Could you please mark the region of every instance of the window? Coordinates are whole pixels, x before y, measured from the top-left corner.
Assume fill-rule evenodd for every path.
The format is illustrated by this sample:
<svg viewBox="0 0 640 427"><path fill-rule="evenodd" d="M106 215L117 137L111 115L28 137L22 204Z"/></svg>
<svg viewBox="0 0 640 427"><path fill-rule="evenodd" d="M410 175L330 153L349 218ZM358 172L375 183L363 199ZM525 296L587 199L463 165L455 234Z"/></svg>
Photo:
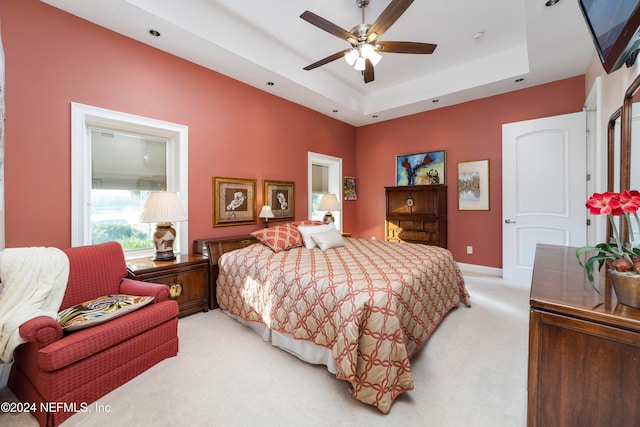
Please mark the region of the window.
<svg viewBox="0 0 640 427"><path fill-rule="evenodd" d="M187 193L187 147L188 129L184 126L74 103L72 109L72 245L77 246L113 241L121 242L127 258L150 256L154 252L152 236L156 224L141 224L137 221L150 191L177 191L186 212L188 206ZM188 222L174 224L179 238L173 247L176 252L186 252L188 247Z"/></svg>
<svg viewBox="0 0 640 427"><path fill-rule="evenodd" d="M342 185L341 181L342 173L342 159L340 158L309 152L308 157L308 182L309 188L308 192L309 196L309 218L315 220L322 220L326 211L318 211L317 207L323 194L332 193L336 195L342 205ZM331 213L335 219L336 228L342 230L342 218L341 211Z"/></svg>

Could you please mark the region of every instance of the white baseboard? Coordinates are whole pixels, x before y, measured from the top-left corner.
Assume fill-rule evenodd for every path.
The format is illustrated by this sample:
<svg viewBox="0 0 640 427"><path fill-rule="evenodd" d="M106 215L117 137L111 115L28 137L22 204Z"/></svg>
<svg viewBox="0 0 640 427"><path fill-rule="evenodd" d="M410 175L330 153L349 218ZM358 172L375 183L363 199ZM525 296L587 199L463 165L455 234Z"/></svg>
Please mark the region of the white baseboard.
<svg viewBox="0 0 640 427"><path fill-rule="evenodd" d="M500 268L489 267L485 266L477 265L462 263L458 263L460 269L464 272L484 274L493 276L502 277L502 269Z"/></svg>

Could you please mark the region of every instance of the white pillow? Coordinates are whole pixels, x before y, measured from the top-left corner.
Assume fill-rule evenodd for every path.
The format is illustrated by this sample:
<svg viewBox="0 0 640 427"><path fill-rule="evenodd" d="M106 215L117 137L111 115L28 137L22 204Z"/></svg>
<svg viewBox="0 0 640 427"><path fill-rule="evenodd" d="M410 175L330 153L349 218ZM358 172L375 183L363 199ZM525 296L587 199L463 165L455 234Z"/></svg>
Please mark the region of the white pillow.
<svg viewBox="0 0 640 427"><path fill-rule="evenodd" d="M311 235L311 239L314 240L317 245L322 251L326 251L327 249L340 247L345 246L344 240L340 233L337 229L333 228L333 229L318 233L314 233Z"/></svg>
<svg viewBox="0 0 640 427"><path fill-rule="evenodd" d="M328 224L312 226L298 226L298 230L302 236L306 249L312 249L316 247L316 244L311 237L311 235L317 233L327 231L332 229L337 231L333 223Z"/></svg>

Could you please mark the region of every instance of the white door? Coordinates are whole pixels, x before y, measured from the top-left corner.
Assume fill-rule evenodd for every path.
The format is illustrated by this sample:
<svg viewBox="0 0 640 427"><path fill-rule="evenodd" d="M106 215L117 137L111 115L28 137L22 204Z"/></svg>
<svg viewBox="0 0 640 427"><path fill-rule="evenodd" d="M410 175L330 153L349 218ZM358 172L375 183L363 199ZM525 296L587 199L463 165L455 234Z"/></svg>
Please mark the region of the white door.
<svg viewBox="0 0 640 427"><path fill-rule="evenodd" d="M516 281L530 282L537 243L571 246L582 246L586 244L586 147L586 113L576 113L503 125L503 278Z"/></svg>

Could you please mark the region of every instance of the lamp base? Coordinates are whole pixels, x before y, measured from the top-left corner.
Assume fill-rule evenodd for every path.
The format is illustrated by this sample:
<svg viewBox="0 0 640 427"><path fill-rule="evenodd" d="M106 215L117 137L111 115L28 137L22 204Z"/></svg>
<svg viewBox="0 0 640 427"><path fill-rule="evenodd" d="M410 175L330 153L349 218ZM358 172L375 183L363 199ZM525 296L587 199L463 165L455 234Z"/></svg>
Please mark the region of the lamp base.
<svg viewBox="0 0 640 427"><path fill-rule="evenodd" d="M327 223L327 224L335 222L335 219L331 213L331 212L327 211L323 218L323 222Z"/></svg>
<svg viewBox="0 0 640 427"><path fill-rule="evenodd" d="M153 258L151 259L154 261L170 261L175 259L176 258L172 250L169 252L161 252L163 253L156 252Z"/></svg>
<svg viewBox="0 0 640 427"><path fill-rule="evenodd" d="M156 261L169 261L175 259L175 256L173 250L173 245L176 238L176 232L171 223L158 223L153 238L155 249L156 251L153 260Z"/></svg>

